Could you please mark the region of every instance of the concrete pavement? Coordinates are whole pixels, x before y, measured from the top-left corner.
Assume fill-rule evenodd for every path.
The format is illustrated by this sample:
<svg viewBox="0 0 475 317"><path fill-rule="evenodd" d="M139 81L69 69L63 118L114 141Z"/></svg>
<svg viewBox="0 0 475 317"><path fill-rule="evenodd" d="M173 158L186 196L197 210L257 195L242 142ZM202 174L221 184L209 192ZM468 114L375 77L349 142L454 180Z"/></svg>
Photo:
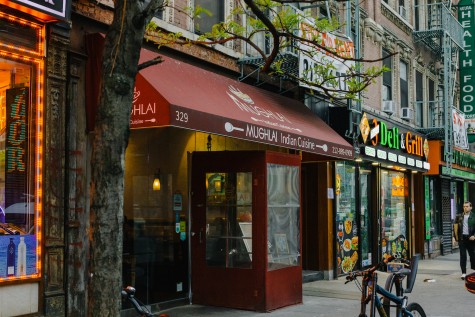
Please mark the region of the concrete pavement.
<svg viewBox="0 0 475 317"><path fill-rule="evenodd" d="M195 305L189 305L162 311L172 317L260 317L264 316L277 317L290 317L336 317L357 316L359 311L359 291L354 283L345 284L345 278L340 278L336 280L311 282L303 284L303 304L283 308L267 313L260 313L226 308ZM408 294L409 302L418 302L424 309L428 317L473 317L475 313L475 295L465 290L464 283L460 278L459 257L458 252L450 255L420 261L416 282L412 293ZM380 273L379 278L380 284L385 282L385 273ZM468 273L473 272L468 268Z"/></svg>

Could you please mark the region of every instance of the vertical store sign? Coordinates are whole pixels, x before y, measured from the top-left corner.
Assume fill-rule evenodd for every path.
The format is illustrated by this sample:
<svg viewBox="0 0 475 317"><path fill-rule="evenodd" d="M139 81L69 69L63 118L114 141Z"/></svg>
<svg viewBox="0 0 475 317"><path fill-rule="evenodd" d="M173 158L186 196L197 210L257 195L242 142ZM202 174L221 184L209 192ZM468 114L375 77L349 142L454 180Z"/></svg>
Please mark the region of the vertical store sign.
<svg viewBox="0 0 475 317"><path fill-rule="evenodd" d="M465 115L469 143L475 142L475 61L475 39L474 41L475 31L474 6L473 0L460 0L458 7L458 18L463 28L463 47L464 51L461 52L459 69L461 90L461 94L460 98L461 102L461 108Z"/></svg>
<svg viewBox="0 0 475 317"><path fill-rule="evenodd" d="M6 93L6 111L7 115L6 122L6 153L5 166L6 184L8 184L5 190L5 207L25 201L26 185L27 148L27 122L29 98L29 88L21 87L23 88L16 88L8 89Z"/></svg>

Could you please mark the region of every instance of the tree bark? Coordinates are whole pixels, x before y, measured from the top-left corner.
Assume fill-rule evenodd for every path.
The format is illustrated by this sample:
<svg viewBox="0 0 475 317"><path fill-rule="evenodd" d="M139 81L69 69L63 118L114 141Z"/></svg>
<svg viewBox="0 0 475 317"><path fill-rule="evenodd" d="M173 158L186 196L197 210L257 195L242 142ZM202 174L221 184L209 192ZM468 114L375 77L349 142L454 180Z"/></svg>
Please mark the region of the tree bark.
<svg viewBox="0 0 475 317"><path fill-rule="evenodd" d="M134 0L116 0L115 5L115 12L113 21L106 36L103 56L101 86L95 126L95 136L91 161L91 218L89 275L88 302L88 316L119 316L121 307L120 294L122 278L122 242L124 171L125 151L128 143L131 106L140 52L144 37L145 28L163 0L140 1Z"/></svg>

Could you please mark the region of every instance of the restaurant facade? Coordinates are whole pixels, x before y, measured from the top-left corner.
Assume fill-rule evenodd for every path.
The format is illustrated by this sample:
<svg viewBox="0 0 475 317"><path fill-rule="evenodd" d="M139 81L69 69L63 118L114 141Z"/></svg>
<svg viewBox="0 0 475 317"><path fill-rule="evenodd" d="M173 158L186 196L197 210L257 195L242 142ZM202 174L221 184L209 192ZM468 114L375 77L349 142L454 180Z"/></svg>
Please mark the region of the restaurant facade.
<svg viewBox="0 0 475 317"><path fill-rule="evenodd" d="M386 118L367 114L369 135L362 128L358 152L340 124L347 115L332 114L329 126L298 100L282 96L275 86L265 85L261 88L238 81L237 69L215 66L195 56L164 48L159 52L164 58L164 63L142 70L137 76L133 104L131 108L130 137L125 159L123 284L137 287L137 297L152 307L192 303L266 311L302 302L302 270L324 272L324 278L333 278L357 268L369 266L388 254L407 256L420 251L423 201L421 173L428 170L424 136ZM9 83L4 90L3 146L5 171L0 177L5 191L0 201L5 215L0 238L0 287L0 303L11 315L42 314L49 316L71 315L87 307L89 226L88 190L93 121L97 95L102 35L107 25L86 16L87 9L73 16L74 28L60 22L62 18L52 13L39 14L37 7L22 9L19 1L10 1L3 20L11 28L20 26L27 34L2 40L0 50L8 71L0 77ZM12 293L29 296L22 307L9 300ZM141 51L142 61L157 56L153 45ZM14 250L15 260L9 259L6 250ZM31 21L31 27L24 28L23 20ZM13 204L19 206L21 212L13 212ZM131 308L124 304L124 315Z"/></svg>
<svg viewBox="0 0 475 317"><path fill-rule="evenodd" d="M123 282L137 287L137 296L150 304L173 305L181 301L262 311L267 311L302 302L302 215L305 187L302 183L302 152L310 153L322 162L353 159L353 147L299 101L238 81L235 76L201 67L197 62L162 49L163 63L139 71L137 76L130 122L131 132L125 160ZM100 58L103 35L96 33L86 35L87 57L86 82L94 84L98 76L96 64ZM150 60L158 55L151 49L142 48L141 61ZM86 96L96 101L92 87L86 87ZM93 101L88 101L87 111L94 111Z"/></svg>
<svg viewBox="0 0 475 317"><path fill-rule="evenodd" d="M337 275L344 274L353 269L368 267L389 256L409 258L416 253L423 254L424 250L426 219L424 183L423 174L429 170L429 143L426 137L402 124L377 113L363 111L358 121L358 139L354 140L356 145L354 162L344 161L336 163L335 177L336 181L335 194L335 238L336 244L335 261L338 268ZM348 122L349 112L345 109L332 109L331 116L334 128L344 134L348 127L338 122Z"/></svg>

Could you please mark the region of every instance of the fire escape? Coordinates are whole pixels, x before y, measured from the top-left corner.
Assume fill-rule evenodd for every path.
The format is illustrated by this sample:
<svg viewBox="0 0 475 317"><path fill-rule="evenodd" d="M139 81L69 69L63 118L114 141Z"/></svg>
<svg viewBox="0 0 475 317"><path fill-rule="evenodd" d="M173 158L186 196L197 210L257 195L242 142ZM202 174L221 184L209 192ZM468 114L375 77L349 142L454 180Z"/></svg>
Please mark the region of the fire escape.
<svg viewBox="0 0 475 317"><path fill-rule="evenodd" d="M427 134L430 139L440 139L444 141L444 151L447 173L451 174L453 155L453 135L452 110L456 109L455 104L456 100L455 95L455 91L459 58L459 51L463 49L463 28L452 12L451 1L447 1L442 3L434 3L415 6L415 15L420 18L416 21L415 29L413 34L415 43L421 43L431 51L436 59L436 70L438 70L438 84L436 100L429 102L429 122L426 128L420 129L423 133Z"/></svg>
<svg viewBox="0 0 475 317"><path fill-rule="evenodd" d="M451 0L441 3L436 3L414 6L416 19L414 34L414 42L423 45L431 51L436 59L435 68L438 73L438 85L435 100L429 101L429 121L427 127L419 130L427 135L429 139L444 140L444 159L446 165L441 172L446 175L452 175L452 169L454 142L453 134L452 111L455 107L456 100L455 95L456 82L459 59L459 53L463 48L463 28L452 13ZM451 238L452 234L451 215L451 202L455 189L452 182L442 179L441 186L442 250L442 254L447 254L452 252Z"/></svg>

